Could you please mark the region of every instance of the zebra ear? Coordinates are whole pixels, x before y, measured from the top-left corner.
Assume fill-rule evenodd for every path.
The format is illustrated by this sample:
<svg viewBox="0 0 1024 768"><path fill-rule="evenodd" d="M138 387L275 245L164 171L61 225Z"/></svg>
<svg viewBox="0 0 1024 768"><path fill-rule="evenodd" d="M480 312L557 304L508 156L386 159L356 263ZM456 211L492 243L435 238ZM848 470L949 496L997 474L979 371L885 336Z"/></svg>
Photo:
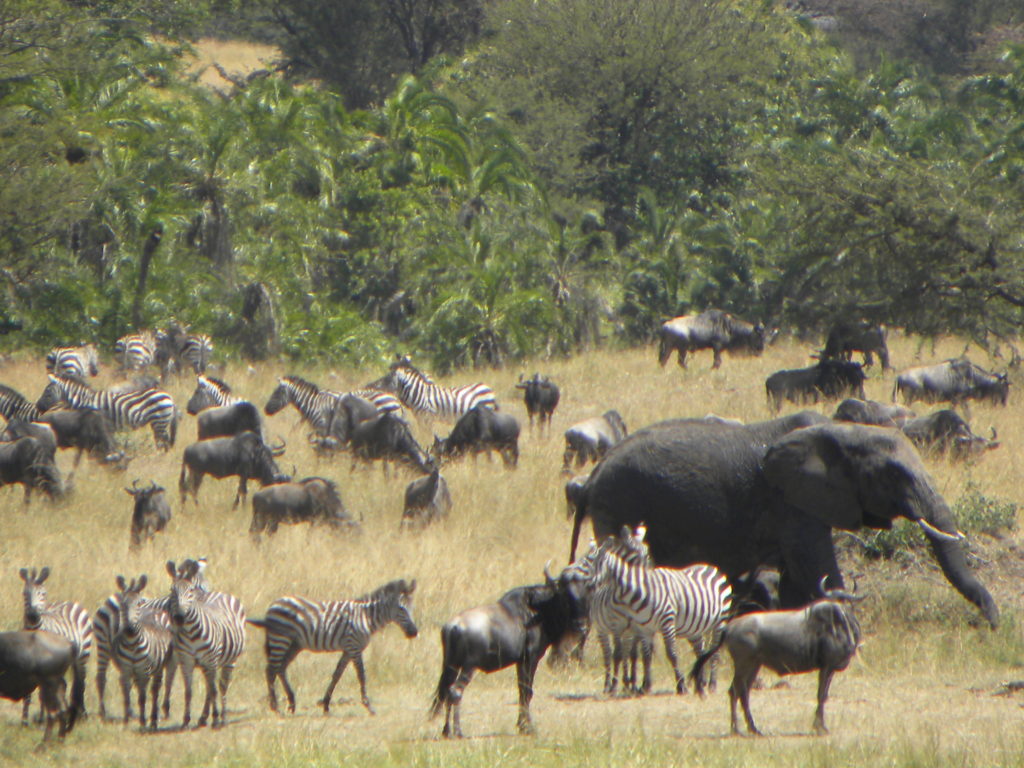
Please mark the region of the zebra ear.
<svg viewBox="0 0 1024 768"><path fill-rule="evenodd" d="M23 567L19 570L19 574L22 580L26 582L30 581L30 575L28 569Z"/></svg>
<svg viewBox="0 0 1024 768"><path fill-rule="evenodd" d="M177 580L177 571L175 561L169 560L166 564L166 569L172 580Z"/></svg>
<svg viewBox="0 0 1024 768"><path fill-rule="evenodd" d="M36 585L40 585L45 582L48 577L50 573L50 569L47 565L41 569L38 576L35 580Z"/></svg>
<svg viewBox="0 0 1024 768"><path fill-rule="evenodd" d="M142 574L138 579L137 585L135 591L141 592L144 589L148 582L148 577L146 574Z"/></svg>
<svg viewBox="0 0 1024 768"><path fill-rule="evenodd" d="M116 584L118 588L121 592L127 591L127 585L123 576L124 575L116 575Z"/></svg>
<svg viewBox="0 0 1024 768"><path fill-rule="evenodd" d="M417 584L417 580L414 578L408 586L407 590L407 594L411 594L415 591Z"/></svg>

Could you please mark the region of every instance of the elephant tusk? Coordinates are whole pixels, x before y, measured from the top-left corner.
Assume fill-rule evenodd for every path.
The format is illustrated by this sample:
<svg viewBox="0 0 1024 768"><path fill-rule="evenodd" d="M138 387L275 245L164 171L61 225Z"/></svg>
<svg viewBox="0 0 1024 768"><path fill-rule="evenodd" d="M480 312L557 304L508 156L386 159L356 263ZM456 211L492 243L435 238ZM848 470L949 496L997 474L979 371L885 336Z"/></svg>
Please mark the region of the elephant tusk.
<svg viewBox="0 0 1024 768"><path fill-rule="evenodd" d="M923 518L919 518L917 521L927 535L936 537L943 540L950 541L958 541L962 540L966 537L961 531L957 530L956 534L951 534L938 529Z"/></svg>

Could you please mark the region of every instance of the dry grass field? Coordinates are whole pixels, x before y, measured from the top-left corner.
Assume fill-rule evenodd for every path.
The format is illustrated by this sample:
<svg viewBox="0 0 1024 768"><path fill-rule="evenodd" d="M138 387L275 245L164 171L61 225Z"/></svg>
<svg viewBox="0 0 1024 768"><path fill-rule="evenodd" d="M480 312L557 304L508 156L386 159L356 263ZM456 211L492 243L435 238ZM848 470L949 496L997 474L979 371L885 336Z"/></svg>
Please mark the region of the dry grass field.
<svg viewBox="0 0 1024 768"><path fill-rule="evenodd" d="M807 348L786 342L757 358L729 358L713 372L709 353L697 353L686 370L656 366L654 350L606 351L498 371L462 372L444 383L485 379L524 424L519 469L473 460L445 468L455 505L449 519L419 532L399 531L403 490L411 474L385 479L379 468L349 471L347 460L316 461L294 408L268 419L269 434L288 440L282 467L299 475L324 474L338 481L348 509L363 517L362 534L348 538L305 526L287 527L258 547L248 538L249 510L231 511L235 482L204 480L198 506L179 507L177 488L181 451L195 436L195 418L184 416L174 450L156 454L149 430L127 435L137 456L122 476L83 461L71 500L56 506L37 500L24 512L20 487L0 490L0 628L16 628L22 620L20 566L51 566L50 597L97 606L113 589L115 575L150 574L150 595L166 590L165 560L207 555L214 587L239 595L251 616L262 616L271 599L290 592L325 599L357 596L395 577L417 578L415 614L421 635L409 641L392 625L375 637L366 653L369 691L378 715L363 710L352 669L341 680L330 717L316 709L336 660L335 655L302 653L290 669L298 698L298 714L278 717L268 710L263 672L262 632L252 627L229 694L229 726L179 732L183 692L177 680L169 728L151 736L91 716L62 743L34 754L40 731L19 726L20 705L0 702L0 754L3 764L97 766L376 766L748 765L767 766L1024 765L1024 697L993 695L1002 682L1024 678L1020 612L1022 562L1018 537L974 540L981 576L1003 610L998 631L977 627L977 612L953 590L927 556L917 565L843 559L867 599L860 614L867 639L858 660L835 680L827 710L832 736L811 737L816 677L765 678L766 690L754 691L752 706L766 739L728 737L728 660L721 665L719 690L706 698L671 696L671 672L658 649L654 696L627 699L602 697L600 653L592 646L582 667L539 669L533 707L537 736L516 736L514 670L477 676L465 695L462 742L445 742L425 714L440 671L439 626L458 610L493 600L512 586L539 581L545 562L565 563L571 525L565 518L561 475L562 431L571 423L616 406L632 430L666 417L718 414L750 421L768 418L762 382L773 370L807 365ZM1024 421L1021 392L1012 391L1008 409L975 404L971 421L979 433L996 424L1003 446L972 466L929 460L929 467L950 503L972 482L987 496L1023 503ZM127 550L131 500L121 489L137 478L166 486L175 504L170 529L135 555ZM333 389L348 389L380 376L382 370L311 370L270 365L249 376L242 365L230 365L221 373L237 392L262 406L281 373L298 373ZM519 372L551 374L564 393L550 438L529 433L515 383ZM42 361L17 358L0 369L0 381L36 398L45 383ZM891 356L899 369L916 363L916 340L895 339ZM873 368L868 396L888 401L894 377ZM925 349L924 363L958 354L964 345L952 340ZM169 387L180 406L187 400L193 385L186 376ZM109 710L121 712L115 671L107 692ZM95 714L94 668L90 668L87 707ZM417 424L420 440L428 440L431 429ZM689 665L691 652L681 644L680 658ZM975 362L991 362L973 349ZM69 470L71 455L57 459Z"/></svg>

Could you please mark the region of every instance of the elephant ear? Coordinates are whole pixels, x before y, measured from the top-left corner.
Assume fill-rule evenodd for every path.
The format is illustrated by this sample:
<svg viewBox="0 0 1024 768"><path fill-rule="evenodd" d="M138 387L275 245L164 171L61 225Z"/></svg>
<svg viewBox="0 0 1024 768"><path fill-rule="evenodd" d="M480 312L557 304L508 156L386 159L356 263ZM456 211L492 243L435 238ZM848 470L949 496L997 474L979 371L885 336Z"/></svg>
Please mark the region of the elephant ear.
<svg viewBox="0 0 1024 768"><path fill-rule="evenodd" d="M846 463L843 451L827 432L813 427L792 432L774 443L769 449L763 462L763 473L769 485L779 490L786 503L833 527L849 530L858 530L863 524L864 511L858 496L858 483Z"/></svg>

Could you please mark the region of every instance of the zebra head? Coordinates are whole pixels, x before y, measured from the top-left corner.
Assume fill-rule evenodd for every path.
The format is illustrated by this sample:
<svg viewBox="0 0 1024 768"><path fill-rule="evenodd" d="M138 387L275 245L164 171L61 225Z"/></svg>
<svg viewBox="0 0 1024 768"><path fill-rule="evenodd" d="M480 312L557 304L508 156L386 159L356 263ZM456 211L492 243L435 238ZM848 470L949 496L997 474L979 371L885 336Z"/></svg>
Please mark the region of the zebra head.
<svg viewBox="0 0 1024 768"><path fill-rule="evenodd" d="M278 385L272 393L265 406L264 411L266 415L274 415L290 404L298 405L299 399L309 399L316 396L320 391L319 387L297 376L285 376L278 379Z"/></svg>
<svg viewBox="0 0 1024 768"><path fill-rule="evenodd" d="M48 374L49 382L35 405L40 412L44 412L65 401L66 381L52 374Z"/></svg>
<svg viewBox="0 0 1024 768"><path fill-rule="evenodd" d="M187 412L192 416L207 408L219 406L227 404L227 399L231 397L231 388L221 380L203 375L198 375L196 388L187 404Z"/></svg>
<svg viewBox="0 0 1024 768"><path fill-rule="evenodd" d="M117 598L123 620L126 628L133 632L137 631L141 622L144 599L141 594L149 578L144 574L137 579L133 579L130 583L125 581L124 577L119 575L115 578L118 589Z"/></svg>
<svg viewBox="0 0 1024 768"><path fill-rule="evenodd" d="M34 568L21 568L19 574L24 583L23 592L25 626L30 628L38 626L42 616L45 612L48 604L47 591L44 584L50 573L49 567L43 567L39 572Z"/></svg>
<svg viewBox="0 0 1024 768"><path fill-rule="evenodd" d="M379 612L377 625L381 626L393 620L402 630L408 639L418 636L418 629L414 621L412 613L413 596L416 586L416 579L409 582L400 579L390 582L369 595L366 600L377 607Z"/></svg>
<svg viewBox="0 0 1024 768"><path fill-rule="evenodd" d="M204 568L199 562L192 560L185 560L180 567L176 567L174 561L168 561L166 565L167 571L172 580L167 609L169 615L173 623L180 626L185 624L188 617L195 614L198 603L206 593L203 575Z"/></svg>

